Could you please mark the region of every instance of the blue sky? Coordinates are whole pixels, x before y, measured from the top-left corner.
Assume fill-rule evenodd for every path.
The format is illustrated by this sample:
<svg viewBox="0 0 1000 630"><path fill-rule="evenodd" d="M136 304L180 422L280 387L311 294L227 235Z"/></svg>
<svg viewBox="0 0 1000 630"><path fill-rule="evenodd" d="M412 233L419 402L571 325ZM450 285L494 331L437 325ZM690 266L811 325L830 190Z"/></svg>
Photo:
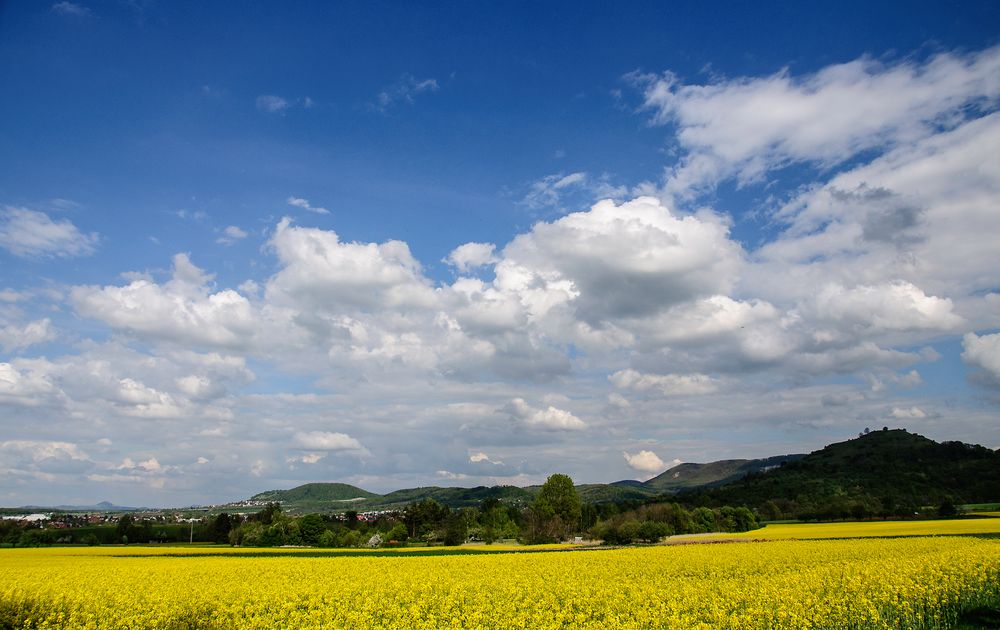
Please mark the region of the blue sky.
<svg viewBox="0 0 1000 630"><path fill-rule="evenodd" d="M730 3L630 3L626 8L574 3L241 3L79 2L0 5L0 398L0 503L141 502L167 505L225 500L306 481L343 480L376 491L425 484L529 484L559 471L586 482L649 477L674 463L812 450L871 426L904 426L929 436L1000 446L1000 285L994 239L1000 228L1000 167L993 148L1000 135L1000 12L995 3L838 3L825 6Z"/></svg>

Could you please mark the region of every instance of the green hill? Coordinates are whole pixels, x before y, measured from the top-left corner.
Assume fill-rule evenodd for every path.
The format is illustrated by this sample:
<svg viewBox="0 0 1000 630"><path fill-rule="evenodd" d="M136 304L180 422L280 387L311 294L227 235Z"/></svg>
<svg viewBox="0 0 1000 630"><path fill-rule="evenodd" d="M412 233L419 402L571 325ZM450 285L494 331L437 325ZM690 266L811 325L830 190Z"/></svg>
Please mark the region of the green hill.
<svg viewBox="0 0 1000 630"><path fill-rule="evenodd" d="M432 499L444 505L454 508L477 506L486 499L495 498L509 503L526 502L533 500L534 495L529 489L512 486L479 486L471 488L449 487L440 487L432 486L398 490L382 496L377 500L370 503L374 508L383 509L401 507L413 502Z"/></svg>
<svg viewBox="0 0 1000 630"><path fill-rule="evenodd" d="M947 502L971 503L995 500L1000 496L1000 454L984 447L956 442L938 443L925 437L899 429L877 431L843 442L833 444L769 471L753 473L732 481L721 487L687 493L684 501L709 505L745 505L758 509L767 518L840 518L910 514L928 506L935 507Z"/></svg>
<svg viewBox="0 0 1000 630"><path fill-rule="evenodd" d="M665 497L691 505L744 505L757 509L764 518L839 518L911 514L928 506L936 507L947 501L957 504L1000 501L1000 453L978 446L954 442L939 443L903 430L883 430L829 446L807 455L785 455L759 459L732 459L700 464L682 463L645 482L627 480L606 484L583 484L576 486L583 503L647 501ZM284 509L295 512L332 512L400 509L413 502L431 499L452 508L472 507L494 497L510 504L529 504L541 486L422 487L398 490L382 495L343 483L310 483L287 490L275 490L254 495L253 500L282 502Z"/></svg>
<svg viewBox="0 0 1000 630"><path fill-rule="evenodd" d="M766 471L782 464L804 458L803 454L795 454L758 459L742 459L722 460L705 464L695 463L682 463L647 481L643 484L646 488L662 493L670 493L699 488L718 486L740 479L748 475Z"/></svg>
<svg viewBox="0 0 1000 630"><path fill-rule="evenodd" d="M378 499L379 495L348 484L338 483L309 483L287 490L271 490L252 496L251 500L260 501L279 502L286 506L318 505L333 504L331 507L347 508L352 504L366 503L369 499Z"/></svg>
<svg viewBox="0 0 1000 630"><path fill-rule="evenodd" d="M602 503L611 502L618 503L631 500L644 500L661 494L658 490L646 487L642 485L623 484L619 481L611 484L584 484L575 486L583 503Z"/></svg>

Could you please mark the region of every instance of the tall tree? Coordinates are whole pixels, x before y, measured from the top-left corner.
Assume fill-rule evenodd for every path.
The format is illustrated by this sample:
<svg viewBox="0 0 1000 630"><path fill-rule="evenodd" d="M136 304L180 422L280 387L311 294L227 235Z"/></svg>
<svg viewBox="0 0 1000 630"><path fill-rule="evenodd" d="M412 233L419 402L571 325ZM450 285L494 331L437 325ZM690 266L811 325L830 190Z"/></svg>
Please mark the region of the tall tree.
<svg viewBox="0 0 1000 630"><path fill-rule="evenodd" d="M570 477L563 474L553 474L545 482L528 513L526 539L531 543L541 543L565 539L578 529L582 510L580 498Z"/></svg>

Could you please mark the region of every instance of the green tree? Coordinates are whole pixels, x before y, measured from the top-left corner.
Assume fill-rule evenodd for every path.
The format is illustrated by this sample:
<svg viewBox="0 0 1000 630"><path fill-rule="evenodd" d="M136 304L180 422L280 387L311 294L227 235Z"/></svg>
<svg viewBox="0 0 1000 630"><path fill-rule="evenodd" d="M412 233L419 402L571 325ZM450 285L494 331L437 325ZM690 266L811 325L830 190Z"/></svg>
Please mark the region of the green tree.
<svg viewBox="0 0 1000 630"><path fill-rule="evenodd" d="M304 544L311 545L317 545L320 537L326 529L325 524L321 515L313 513L302 517L299 521L299 533Z"/></svg>
<svg viewBox="0 0 1000 630"><path fill-rule="evenodd" d="M278 517L282 514L281 504L277 502L271 502L266 504L264 508L255 515L254 514L254 519L265 525L269 525Z"/></svg>
<svg viewBox="0 0 1000 630"><path fill-rule="evenodd" d="M125 514L119 518L116 528L116 532L118 537L124 544L128 544L129 535L135 520L131 514Z"/></svg>
<svg viewBox="0 0 1000 630"><path fill-rule="evenodd" d="M445 522L444 537L444 544L450 546L460 545L466 541L468 532L468 522L464 515L460 512L456 511L449 515Z"/></svg>
<svg viewBox="0 0 1000 630"><path fill-rule="evenodd" d="M563 474L553 474L544 483L532 506L528 511L526 524L527 530L525 537L526 541L533 544L563 540L578 529L582 512L581 501L571 478Z"/></svg>
<svg viewBox="0 0 1000 630"><path fill-rule="evenodd" d="M337 535L333 530L324 530L319 537L318 542L319 546L328 548L338 546L339 542Z"/></svg>
<svg viewBox="0 0 1000 630"><path fill-rule="evenodd" d="M222 512L209 522L207 535L211 541L218 543L224 544L229 541L229 533L233 526L233 521L227 512Z"/></svg>

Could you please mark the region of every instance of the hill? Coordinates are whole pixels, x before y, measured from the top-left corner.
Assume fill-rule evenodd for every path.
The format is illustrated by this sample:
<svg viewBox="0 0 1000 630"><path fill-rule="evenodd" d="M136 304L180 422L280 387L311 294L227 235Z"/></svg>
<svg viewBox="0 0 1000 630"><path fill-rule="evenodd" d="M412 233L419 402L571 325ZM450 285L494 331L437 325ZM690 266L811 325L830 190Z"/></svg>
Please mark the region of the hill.
<svg viewBox="0 0 1000 630"><path fill-rule="evenodd" d="M1000 500L1000 453L978 446L954 442L939 443L901 429L878 431L828 446L807 455L795 454L756 459L732 459L701 464L687 463L678 465L645 482L625 480L607 484L582 484L576 486L583 503L645 502L660 499L705 506L742 505L757 509L764 518L838 518L911 514L917 510L949 501L958 504ZM253 501L280 501L285 509L294 512L331 512L399 509L411 503L431 499L452 508L472 507L493 498L512 504L531 503L541 486L479 486L471 488L433 486L403 489L380 495L343 483L310 483L287 490L275 490L254 495Z"/></svg>
<svg viewBox="0 0 1000 630"><path fill-rule="evenodd" d="M757 459L742 459L722 460L705 464L693 463L682 463L645 482L642 486L660 493L668 493L699 488L719 486L755 473L764 472L792 461L796 461L806 456L802 454L794 454Z"/></svg>
<svg viewBox="0 0 1000 630"><path fill-rule="evenodd" d="M380 498L378 494L367 491L352 485L340 483L308 483L288 490L271 490L252 496L251 500L256 501L279 502L290 508L294 506L297 511L304 510L327 511L333 509L352 509L353 505L366 503L370 500Z"/></svg>
<svg viewBox="0 0 1000 630"><path fill-rule="evenodd" d="M441 487L431 486L399 490L383 495L376 501L371 502L372 509L384 509L402 507L413 502L431 499L453 508L469 507L476 506L486 499L495 498L511 503L526 502L532 501L535 494L528 489L512 486L479 486L471 488L449 487Z"/></svg>
<svg viewBox="0 0 1000 630"><path fill-rule="evenodd" d="M752 473L717 488L690 492L683 497L686 502L714 505L745 505L758 509L765 518L839 518L912 514L922 508L938 506L946 502L971 503L994 500L1000 496L1000 454L984 447L956 442L938 443L925 437L900 429L890 430L885 429L831 445L769 471Z"/></svg>

